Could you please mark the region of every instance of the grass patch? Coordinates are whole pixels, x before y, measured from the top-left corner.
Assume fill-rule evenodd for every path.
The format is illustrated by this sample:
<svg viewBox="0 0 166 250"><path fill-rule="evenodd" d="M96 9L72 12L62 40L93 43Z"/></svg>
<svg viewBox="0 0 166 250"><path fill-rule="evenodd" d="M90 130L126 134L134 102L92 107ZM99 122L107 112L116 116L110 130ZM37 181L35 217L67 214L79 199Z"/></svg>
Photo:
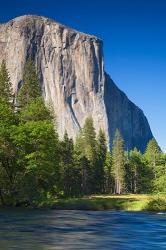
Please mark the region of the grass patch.
<svg viewBox="0 0 166 250"><path fill-rule="evenodd" d="M88 196L81 198L62 199L58 199L53 203L51 207L55 209L77 210L94 210L98 211L107 210L115 210L136 211L166 211L166 199L164 195L158 195L157 197L154 195L142 195L144 194L138 195L129 194L127 195L98 195Z"/></svg>
<svg viewBox="0 0 166 250"><path fill-rule="evenodd" d="M143 194L128 194L124 195L95 195L87 196L80 198L70 198L52 199L54 198L44 200L37 205L36 204L36 208L49 208L61 210L90 210L94 211L113 210L136 211L166 211L166 195L164 194L153 195Z"/></svg>

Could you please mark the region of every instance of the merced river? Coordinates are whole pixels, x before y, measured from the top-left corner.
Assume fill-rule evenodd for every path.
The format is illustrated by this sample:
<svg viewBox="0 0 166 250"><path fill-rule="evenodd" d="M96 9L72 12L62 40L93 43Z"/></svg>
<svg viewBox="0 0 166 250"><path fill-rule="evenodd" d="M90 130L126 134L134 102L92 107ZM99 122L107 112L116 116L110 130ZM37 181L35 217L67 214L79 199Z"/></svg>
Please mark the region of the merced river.
<svg viewBox="0 0 166 250"><path fill-rule="evenodd" d="M166 250L166 214L162 213L133 212L113 211L66 211L42 209L0 209L0 250L16 249L17 250L46 250L79 249L93 249L128 250Z"/></svg>

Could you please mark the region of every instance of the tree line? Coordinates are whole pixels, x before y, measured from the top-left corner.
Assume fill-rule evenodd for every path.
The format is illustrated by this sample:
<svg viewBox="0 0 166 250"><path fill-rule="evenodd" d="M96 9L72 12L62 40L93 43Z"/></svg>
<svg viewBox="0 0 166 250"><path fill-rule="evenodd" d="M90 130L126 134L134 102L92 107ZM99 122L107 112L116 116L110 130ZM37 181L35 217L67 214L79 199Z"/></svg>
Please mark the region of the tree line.
<svg viewBox="0 0 166 250"><path fill-rule="evenodd" d="M108 150L108 144L105 133L101 128L97 134L93 124L93 117L87 117L84 125L77 136L75 141L65 132L63 139L60 139L55 126L55 118L50 108L46 107L43 99L38 77L35 66L32 60L28 59L24 69L22 85L16 96L13 95L12 86L5 61L2 62L0 69L0 202L2 206L36 205L40 204L44 201L54 199L57 197L77 197L85 195L107 193L111 194L136 193L166 192L166 155L162 152L154 138L150 140L144 153L142 153L135 148L129 152L124 150L124 143L119 130L116 130L111 151Z"/></svg>

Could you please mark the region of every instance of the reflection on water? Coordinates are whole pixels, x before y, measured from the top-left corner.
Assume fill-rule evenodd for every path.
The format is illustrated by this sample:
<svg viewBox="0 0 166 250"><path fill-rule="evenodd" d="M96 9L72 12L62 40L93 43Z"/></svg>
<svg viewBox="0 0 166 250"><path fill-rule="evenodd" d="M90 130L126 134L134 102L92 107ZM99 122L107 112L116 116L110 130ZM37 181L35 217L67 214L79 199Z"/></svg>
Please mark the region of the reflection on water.
<svg viewBox="0 0 166 250"><path fill-rule="evenodd" d="M117 212L105 211L101 212L87 211L67 211L45 210L0 210L0 249L4 250L8 249L39 250L50 250L54 249L58 250L63 249L90 249L132 250L151 250L166 249L166 214L160 214L136 212Z"/></svg>

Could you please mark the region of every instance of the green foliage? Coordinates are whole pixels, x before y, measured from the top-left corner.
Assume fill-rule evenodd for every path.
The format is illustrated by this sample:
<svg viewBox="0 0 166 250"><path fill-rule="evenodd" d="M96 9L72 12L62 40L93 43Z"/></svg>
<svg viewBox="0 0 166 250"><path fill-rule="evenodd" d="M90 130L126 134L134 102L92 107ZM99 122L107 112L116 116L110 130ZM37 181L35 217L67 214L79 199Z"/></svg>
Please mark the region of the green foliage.
<svg viewBox="0 0 166 250"><path fill-rule="evenodd" d="M113 165L112 166L113 170L113 174L115 182L115 186L114 191L115 193L120 194L125 191L124 190L125 182L124 184L125 177L124 179L125 174L124 167L124 149L123 140L118 129L117 129L115 133L115 136L113 142L112 157L112 161Z"/></svg>
<svg viewBox="0 0 166 250"><path fill-rule="evenodd" d="M5 205L15 205L20 203L33 205L38 203L41 200L51 195L56 195L58 190L59 172L59 164L60 160L59 153L60 153L58 136L53 123L53 118L49 111L45 106L43 99L40 95L39 87L36 73L33 65L31 61L28 61L24 75L25 86L22 90L22 101L24 102L19 113L17 113L8 105L7 98L0 98L0 114L1 118L0 123L0 195L1 203ZM3 90L6 91L4 84Z"/></svg>
<svg viewBox="0 0 166 250"><path fill-rule="evenodd" d="M151 139L147 145L147 147L145 153L145 157L148 162L154 166L155 166L156 162L158 159L161 152L161 151L156 140L155 139L154 137L153 139Z"/></svg>
<svg viewBox="0 0 166 250"><path fill-rule="evenodd" d="M154 178L156 178L156 167L159 161L161 151L156 140L154 138L150 140L147 146L145 153L145 158L147 161L149 165L152 169L154 174Z"/></svg>
<svg viewBox="0 0 166 250"><path fill-rule="evenodd" d="M64 137L62 142L61 143L61 183L62 187L61 187L65 197L68 197L79 196L81 188L81 183L80 179L81 177L79 165L77 167L76 161L74 158L74 147L73 140L68 137L67 131L65 131Z"/></svg>
<svg viewBox="0 0 166 250"><path fill-rule="evenodd" d="M85 123L82 132L82 149L84 152L84 153L88 160L94 163L96 159L96 133L94 128L93 121L92 117L88 117L85 121Z"/></svg>
<svg viewBox="0 0 166 250"><path fill-rule="evenodd" d="M19 105L21 108L29 104L38 97L42 96L41 95L41 91L39 83L38 75L37 75L35 66L32 60L30 59L29 58L26 64L24 69L23 80L23 84L19 92L18 98L19 104Z"/></svg>
<svg viewBox="0 0 166 250"><path fill-rule="evenodd" d="M147 146L145 153L145 160L147 161L146 164L151 171L152 172L151 181L152 184L151 191L156 192L166 192L166 174L165 176L166 168L166 163L164 154L162 154L161 150L158 145L157 141L153 138L154 139L150 140Z"/></svg>
<svg viewBox="0 0 166 250"><path fill-rule="evenodd" d="M94 128L93 121L92 117L88 117L85 121L85 123L83 129L81 130L79 135L77 136L75 149L77 161L77 166L78 164L81 166L82 186L82 191L87 194L96 192L95 173L95 169L97 161L96 152L97 143L96 140L96 133Z"/></svg>
<svg viewBox="0 0 166 250"><path fill-rule="evenodd" d="M53 117L48 109L45 105L44 102L43 97L38 97L32 101L31 102L29 105L25 106L25 108L20 111L20 120L21 122L34 121L38 121L53 120Z"/></svg>
<svg viewBox="0 0 166 250"><path fill-rule="evenodd" d="M166 200L165 196L159 196L157 197L151 198L147 205L146 205L145 209L151 211L166 211Z"/></svg>
<svg viewBox="0 0 166 250"><path fill-rule="evenodd" d="M111 152L107 151L106 156L106 158L104 164L104 192L107 193L113 193L114 191L114 179L112 173L113 172L112 167L112 157Z"/></svg>
<svg viewBox="0 0 166 250"><path fill-rule="evenodd" d="M11 84L9 75L8 70L7 70L5 61L3 59L0 69L0 96L1 100L3 98L8 103L10 102L11 103L13 102L12 97L13 97L12 92Z"/></svg>
<svg viewBox="0 0 166 250"><path fill-rule="evenodd" d="M106 158L107 152L107 144L106 137L104 131L100 129L97 138L96 147L96 151L97 159L95 167L95 177L94 175L95 181L95 189L96 193L100 193L104 192L104 177L105 175L104 170Z"/></svg>
<svg viewBox="0 0 166 250"><path fill-rule="evenodd" d="M133 151L132 149L127 156L127 158L125 162L125 171L126 187L126 191L130 193L146 193L150 191L152 184L149 179L151 176L152 178L152 173L149 167L147 166L146 165L143 157L140 151L138 151L135 147Z"/></svg>
<svg viewBox="0 0 166 250"><path fill-rule="evenodd" d="M87 194L89 193L90 189L88 179L88 175L90 172L90 167L91 169L90 162L85 155L85 153L83 149L82 151L84 144L84 139L83 141L82 131L79 131L81 132L77 135L76 140L74 147L74 154L75 164L79 170L80 186L80 195Z"/></svg>
<svg viewBox="0 0 166 250"><path fill-rule="evenodd" d="M18 153L17 164L23 168L23 174L20 189L18 194L30 202L29 203L33 204L34 199L40 197L41 194L46 196L47 192L54 192L55 187L54 186L58 177L59 166L58 139L57 135L55 132L53 124L48 120L43 121L29 121L23 124L18 127L13 127L13 140L18 150L17 155ZM22 190L21 186L25 186L26 188ZM34 185L27 185L32 182Z"/></svg>
<svg viewBox="0 0 166 250"><path fill-rule="evenodd" d="M16 162L16 158L17 156L15 146L12 141L11 136L12 126L18 122L16 116L11 107L6 101L5 99L0 98L0 118L1 116L0 123L0 195L1 203L4 205L8 204L11 202L11 198L15 191L17 170Z"/></svg>
<svg viewBox="0 0 166 250"><path fill-rule="evenodd" d="M19 195L32 204L37 200L41 200L47 197L48 193L56 195L58 189L59 175L59 163L60 159L59 150L59 142L58 135L53 124L52 117L49 111L45 105L42 97L37 97L33 100L31 102L21 109L20 116L20 123L18 127L13 127L13 140L18 150L19 148L18 154L17 163L23 167L24 171L24 175L22 178L19 193ZM29 181L33 183L33 185L28 185ZM24 185L24 189L21 188Z"/></svg>
<svg viewBox="0 0 166 250"><path fill-rule="evenodd" d="M159 193L159 192L164 193L166 193L166 154L162 153L160 155L160 159L156 168L156 177L153 182L154 186L153 184L153 191Z"/></svg>

